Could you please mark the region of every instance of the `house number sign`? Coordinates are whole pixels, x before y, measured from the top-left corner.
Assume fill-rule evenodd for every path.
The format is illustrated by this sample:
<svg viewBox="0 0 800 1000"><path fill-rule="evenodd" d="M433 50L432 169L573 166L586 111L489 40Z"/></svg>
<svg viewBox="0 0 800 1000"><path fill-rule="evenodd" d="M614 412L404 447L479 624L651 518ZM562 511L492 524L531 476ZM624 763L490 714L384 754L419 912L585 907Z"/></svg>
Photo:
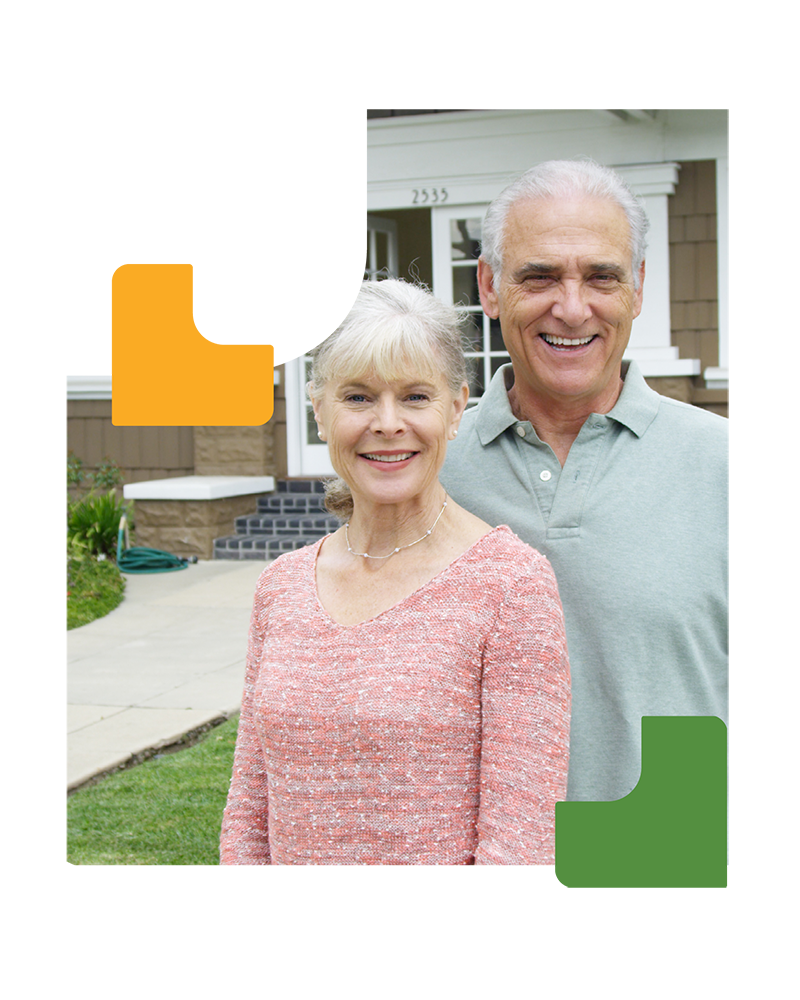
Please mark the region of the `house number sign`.
<svg viewBox="0 0 800 1000"><path fill-rule="evenodd" d="M444 203L448 197L448 193L446 188L427 188L423 189L412 189L412 205L422 205L430 202L431 204Z"/></svg>

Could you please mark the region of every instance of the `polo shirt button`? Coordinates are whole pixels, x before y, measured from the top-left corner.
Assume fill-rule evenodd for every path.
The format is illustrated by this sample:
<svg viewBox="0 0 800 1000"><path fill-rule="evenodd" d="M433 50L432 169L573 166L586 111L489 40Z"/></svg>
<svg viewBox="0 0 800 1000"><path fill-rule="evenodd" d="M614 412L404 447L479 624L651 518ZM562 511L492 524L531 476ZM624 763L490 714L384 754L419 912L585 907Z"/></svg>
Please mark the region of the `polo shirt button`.
<svg viewBox="0 0 800 1000"><path fill-rule="evenodd" d="M550 471L545 469L540 474L540 479L545 482L550 480L552 475Z"/></svg>
<svg viewBox="0 0 800 1000"><path fill-rule="evenodd" d="M526 433L525 429L522 425L518 424L516 427L516 432L520 437L524 437Z"/></svg>

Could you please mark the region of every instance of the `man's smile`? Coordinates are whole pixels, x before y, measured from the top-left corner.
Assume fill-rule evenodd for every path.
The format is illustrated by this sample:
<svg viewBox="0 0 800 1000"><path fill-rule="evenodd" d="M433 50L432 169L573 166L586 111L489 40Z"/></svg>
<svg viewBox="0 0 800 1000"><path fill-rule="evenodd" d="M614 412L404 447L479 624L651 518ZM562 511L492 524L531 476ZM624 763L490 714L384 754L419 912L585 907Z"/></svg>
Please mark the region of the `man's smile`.
<svg viewBox="0 0 800 1000"><path fill-rule="evenodd" d="M566 349L581 347L588 344L594 339L596 335L592 335L580 338L567 338L546 334L541 334L542 339L550 346L556 348L568 348Z"/></svg>

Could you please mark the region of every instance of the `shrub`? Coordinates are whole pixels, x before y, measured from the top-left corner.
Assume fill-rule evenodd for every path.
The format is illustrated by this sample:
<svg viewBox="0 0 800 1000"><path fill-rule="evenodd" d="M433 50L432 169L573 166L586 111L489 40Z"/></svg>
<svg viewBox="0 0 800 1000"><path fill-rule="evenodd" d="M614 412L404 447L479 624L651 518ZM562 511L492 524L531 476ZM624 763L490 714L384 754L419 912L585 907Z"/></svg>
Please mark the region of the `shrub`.
<svg viewBox="0 0 800 1000"><path fill-rule="evenodd" d="M84 462L70 450L68 453L67 466L67 486L80 486L85 478Z"/></svg>
<svg viewBox="0 0 800 1000"><path fill-rule="evenodd" d="M110 489L107 494L99 495L91 492L81 500L68 504L68 540L71 544L80 543L92 554L115 558L120 521L123 514L127 514L130 520L129 505L117 497L115 489Z"/></svg>
<svg viewBox="0 0 800 1000"><path fill-rule="evenodd" d="M83 569L90 558L86 543L76 537L68 537L67 544L67 590L68 604L75 591Z"/></svg>
<svg viewBox="0 0 800 1000"><path fill-rule="evenodd" d="M122 472L118 464L114 461L106 457L96 466L95 472L91 473L88 477L94 488L103 489L111 489L123 485L124 479Z"/></svg>

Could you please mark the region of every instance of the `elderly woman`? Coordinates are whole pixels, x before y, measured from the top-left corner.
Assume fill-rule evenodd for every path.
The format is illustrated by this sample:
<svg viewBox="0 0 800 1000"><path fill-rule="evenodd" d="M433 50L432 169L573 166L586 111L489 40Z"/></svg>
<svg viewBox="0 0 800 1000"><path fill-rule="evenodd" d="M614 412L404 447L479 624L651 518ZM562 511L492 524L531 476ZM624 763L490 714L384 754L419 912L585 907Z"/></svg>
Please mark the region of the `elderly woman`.
<svg viewBox="0 0 800 1000"><path fill-rule="evenodd" d="M365 283L344 324L317 350L309 390L318 427L340 479L328 487L326 503L345 523L321 541L276 559L259 578L251 623L245 685L232 780L222 828L222 864L552 864L554 860L554 804L566 793L570 690L562 612L554 576L547 560L503 526L493 528L448 499L437 477L469 397L457 313L422 289L398 280Z"/></svg>

